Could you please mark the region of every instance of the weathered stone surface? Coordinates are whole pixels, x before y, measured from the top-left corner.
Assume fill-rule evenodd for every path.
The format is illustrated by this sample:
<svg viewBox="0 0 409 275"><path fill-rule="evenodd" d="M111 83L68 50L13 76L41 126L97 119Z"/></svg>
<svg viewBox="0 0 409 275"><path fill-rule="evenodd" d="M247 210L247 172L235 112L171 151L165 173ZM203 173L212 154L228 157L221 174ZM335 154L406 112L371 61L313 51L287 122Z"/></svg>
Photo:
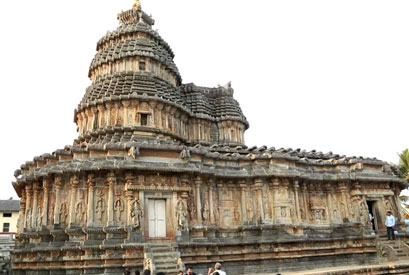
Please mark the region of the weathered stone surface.
<svg viewBox="0 0 409 275"><path fill-rule="evenodd" d="M390 209L401 222L398 196L405 183L396 177L395 168L380 160L287 148L278 149L265 146L248 148L244 143L244 133L249 126L236 100L231 86L213 88L199 87L193 84L182 84L180 75L173 61L174 55L169 46L152 28L154 21L139 8L119 14L121 26L98 42L98 52L90 68L91 84L74 115L80 135L73 144L27 162L16 171L14 187L22 200L16 249L13 255L14 274L122 274L124 270L150 268L155 271L175 272L186 264L203 273L216 261L221 262L229 274L244 274L250 272L275 272L283 270L297 270L319 266L358 264L377 262L376 238L371 233L384 230L385 211ZM374 216L373 227L369 219L370 212Z"/></svg>

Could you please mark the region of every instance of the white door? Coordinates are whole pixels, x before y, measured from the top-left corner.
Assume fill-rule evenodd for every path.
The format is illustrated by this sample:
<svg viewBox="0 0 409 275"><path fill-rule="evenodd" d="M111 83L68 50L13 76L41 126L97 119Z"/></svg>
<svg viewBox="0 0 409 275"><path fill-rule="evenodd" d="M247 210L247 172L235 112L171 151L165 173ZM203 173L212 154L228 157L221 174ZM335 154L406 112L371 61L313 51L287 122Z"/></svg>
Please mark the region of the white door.
<svg viewBox="0 0 409 275"><path fill-rule="evenodd" d="M166 200L148 200L149 223L149 237L154 238L166 237Z"/></svg>

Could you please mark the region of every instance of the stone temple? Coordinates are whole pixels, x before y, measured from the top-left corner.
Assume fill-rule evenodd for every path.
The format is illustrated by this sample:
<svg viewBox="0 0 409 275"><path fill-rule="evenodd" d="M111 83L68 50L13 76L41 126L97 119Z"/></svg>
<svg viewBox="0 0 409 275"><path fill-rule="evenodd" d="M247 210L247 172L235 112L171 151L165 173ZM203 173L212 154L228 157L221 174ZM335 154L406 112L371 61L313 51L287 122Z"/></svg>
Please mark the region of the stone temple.
<svg viewBox="0 0 409 275"><path fill-rule="evenodd" d="M380 160L344 156L335 154L269 147L246 147L243 134L250 126L233 94L232 86L209 88L183 83L170 47L152 27L154 20L143 11L137 1L133 9L118 14L119 27L102 38L97 45L97 52L90 66L89 75L92 82L74 113L79 135L72 145L26 162L15 172L16 180L14 187L21 200L16 249L12 257L14 274L123 274L124 270L150 268L155 272L164 271L170 274L186 266L193 266L198 273L205 273L207 268L218 261L229 274L244 274L248 272L270 272L307 269L311 267L371 263L377 262L380 249L375 232L384 231L385 210L391 210L401 222L399 193L407 185L395 176L395 168Z"/></svg>

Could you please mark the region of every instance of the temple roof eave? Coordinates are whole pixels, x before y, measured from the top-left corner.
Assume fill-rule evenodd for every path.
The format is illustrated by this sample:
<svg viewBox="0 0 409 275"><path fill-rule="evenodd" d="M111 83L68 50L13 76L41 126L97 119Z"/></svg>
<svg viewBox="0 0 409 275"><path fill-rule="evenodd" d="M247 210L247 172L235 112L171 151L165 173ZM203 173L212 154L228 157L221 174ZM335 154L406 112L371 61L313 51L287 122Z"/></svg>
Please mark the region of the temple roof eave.
<svg viewBox="0 0 409 275"><path fill-rule="evenodd" d="M275 177L296 178L309 181L333 182L346 181L377 182L392 182L397 183L403 188L409 185L394 175L383 171L383 165L387 164L381 161L367 160L361 160L361 164L367 162L371 165L375 165L379 167L376 171L355 170L356 159L344 159L342 163L327 162L327 166L333 168L319 171L312 161L307 166L304 158L301 162L299 157L286 154L270 152L268 158L265 154L243 154L255 149L246 149L239 147L235 149L231 148L230 152L236 149L236 153L225 153L229 148L216 146L204 147L198 145L191 147L177 145L145 144L134 142L114 143L91 145L85 148L75 146L57 150L54 157L64 156L72 159L55 161L49 164L44 164L43 158L48 156L38 157L22 166L22 170L18 175L17 183L12 184L19 194L22 186L26 183L50 176L84 172L93 172L109 170L135 170L149 172L180 173L199 174L222 178L236 179L241 178ZM108 152L110 150L126 151L133 147L148 150L164 150L178 152L185 149L190 150L192 155L202 156L203 160L199 161L191 159L187 161L181 159L171 163L154 162L132 157L126 155L120 156L90 157L75 159L73 154L86 154L92 151ZM237 164L234 166L217 164L217 161L229 161ZM281 165L282 160L289 161L292 165ZM213 159L214 163L207 163L203 159ZM41 168L37 166L37 162L42 163ZM344 169L335 168L341 165ZM256 163L261 160L264 164ZM239 166L239 162L245 163ZM221 152L216 152L219 148ZM29 167L37 167L35 169Z"/></svg>

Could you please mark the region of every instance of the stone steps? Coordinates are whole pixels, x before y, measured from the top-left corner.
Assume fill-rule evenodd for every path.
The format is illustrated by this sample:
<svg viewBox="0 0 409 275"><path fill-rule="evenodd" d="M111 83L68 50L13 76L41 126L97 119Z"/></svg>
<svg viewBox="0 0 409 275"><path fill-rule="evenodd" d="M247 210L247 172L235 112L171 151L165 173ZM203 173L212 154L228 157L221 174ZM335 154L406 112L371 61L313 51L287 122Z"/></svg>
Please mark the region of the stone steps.
<svg viewBox="0 0 409 275"><path fill-rule="evenodd" d="M169 274L177 274L179 269L178 260L180 258L180 254L174 244L162 243L154 243L145 245L145 259L150 259L152 263L153 273L162 272Z"/></svg>

